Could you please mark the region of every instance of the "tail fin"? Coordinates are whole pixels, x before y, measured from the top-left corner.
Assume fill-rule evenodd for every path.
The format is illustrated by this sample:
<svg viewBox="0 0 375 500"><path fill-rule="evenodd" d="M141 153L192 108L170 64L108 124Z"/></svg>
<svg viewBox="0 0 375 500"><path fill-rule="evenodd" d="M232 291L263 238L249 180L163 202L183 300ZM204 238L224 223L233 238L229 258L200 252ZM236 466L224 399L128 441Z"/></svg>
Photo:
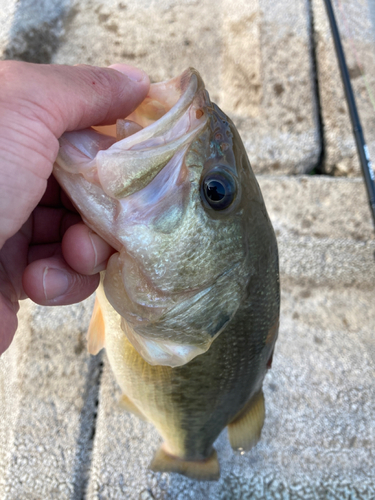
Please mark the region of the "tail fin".
<svg viewBox="0 0 375 500"><path fill-rule="evenodd" d="M216 450L213 450L213 452L209 458L205 460L191 461L178 458L168 454L160 447L156 453L150 465L150 469L156 472L175 472L196 480L201 480L211 481L218 480L220 476L220 467L218 462Z"/></svg>

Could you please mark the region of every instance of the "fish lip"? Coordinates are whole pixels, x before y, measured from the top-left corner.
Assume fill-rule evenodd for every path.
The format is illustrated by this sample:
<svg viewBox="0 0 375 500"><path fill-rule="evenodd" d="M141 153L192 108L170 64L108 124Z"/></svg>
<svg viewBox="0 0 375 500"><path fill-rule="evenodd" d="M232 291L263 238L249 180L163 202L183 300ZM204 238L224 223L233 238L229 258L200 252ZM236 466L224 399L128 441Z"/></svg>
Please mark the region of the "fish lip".
<svg viewBox="0 0 375 500"><path fill-rule="evenodd" d="M173 106L162 116L152 124L148 125L141 130L130 136L117 142L108 148L108 150L113 149L121 143L123 145L129 144L129 149L133 149L148 139L162 135L158 133L161 129L166 130L175 124L178 119L184 114L192 104L195 99L198 99L203 108L211 104L208 94L205 90L203 81L197 70L193 68L188 68L178 77L166 81L153 84L155 87L163 85L165 86L177 79L180 79L181 94Z"/></svg>
<svg viewBox="0 0 375 500"><path fill-rule="evenodd" d="M157 153L161 155L170 153L160 150L168 146L172 155L182 148L187 141L191 142L207 123L208 117L206 112L199 119L191 113L200 106L205 107L211 105L208 95L204 88L204 84L198 72L192 68L188 68L179 76L167 81L153 84L154 89L149 92L149 96L151 107L153 101L168 110L159 118L152 123L148 123L152 118L147 117L147 109L139 112L138 117L147 121L142 129L127 137L119 140L113 139L114 143L107 145L112 140L105 133L91 129L70 133L63 134L59 141L60 147L56 162L67 172L73 174L80 174L88 181L100 187L110 198L119 199L118 193L110 188L106 189L108 183L116 180L107 175L107 183L101 172L103 165L107 164L114 158L124 155L123 162L132 161L131 157L136 156L138 162L138 154L152 155ZM86 147L79 147L80 137L91 133L95 133L108 139L107 143L104 147L98 146L95 153L88 151ZM150 182L143 182L135 189L129 191L139 191ZM160 170L156 169L148 179L152 180L165 165L161 165ZM142 104L126 118L131 120L133 114L142 107ZM126 190L129 180L125 184L124 195L131 194ZM147 166L143 171L146 175L151 171ZM140 162L139 170L142 176L142 167ZM69 134L73 135L77 140L72 140ZM171 92L173 97L168 97Z"/></svg>
<svg viewBox="0 0 375 500"><path fill-rule="evenodd" d="M98 151L95 160L98 180L105 194L114 199L121 200L149 185L179 151L191 144L207 124L209 115L206 111L211 103L199 73L192 69L188 69L177 78L154 85L162 87L150 90L149 101L145 100L127 119L135 121L144 128L127 137L116 142L107 149ZM158 116L158 104L168 112L156 120L154 113ZM168 98L169 91L173 93L173 99Z"/></svg>

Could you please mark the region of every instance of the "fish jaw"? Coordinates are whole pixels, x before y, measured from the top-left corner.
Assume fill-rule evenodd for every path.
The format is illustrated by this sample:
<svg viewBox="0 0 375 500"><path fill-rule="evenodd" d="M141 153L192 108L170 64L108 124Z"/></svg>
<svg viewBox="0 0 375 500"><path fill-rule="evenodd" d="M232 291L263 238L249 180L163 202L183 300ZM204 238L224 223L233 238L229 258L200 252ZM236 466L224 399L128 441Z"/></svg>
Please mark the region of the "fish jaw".
<svg viewBox="0 0 375 500"><path fill-rule="evenodd" d="M120 140L104 135L93 129L65 133L60 140L60 148L56 163L66 172L82 175L86 180L100 186L107 196L119 200L143 188L157 175L173 156L175 152L191 141L207 123L207 117L200 109L210 103L199 73L192 69L188 69L180 76L169 81L151 85L149 94L141 105L128 117L128 121L138 125L140 129L131 135Z"/></svg>
<svg viewBox="0 0 375 500"><path fill-rule="evenodd" d="M72 132L67 132L59 139L60 147L54 167L53 173L72 201L86 224L118 251L124 246L118 231L122 230L116 222L121 211L120 200L147 185L165 166L175 153L186 145L186 132L191 140L206 125L207 117L199 111L201 107L210 103L199 73L190 67L179 76L168 81L151 85L149 93L144 102L127 119L137 124L137 132L121 140L116 140L116 135L107 135L107 127L98 127ZM161 109L165 114L160 118Z"/></svg>
<svg viewBox="0 0 375 500"><path fill-rule="evenodd" d="M199 289L183 291L172 296L155 287L142 272L137 262L132 260L123 247L121 252L115 254L110 258L103 283L107 299L122 318L122 329L135 348L150 365L160 365L173 367L182 366L209 349L212 343L225 328L235 314L243 296L247 280L245 269L239 265L234 266L207 285L203 285Z"/></svg>

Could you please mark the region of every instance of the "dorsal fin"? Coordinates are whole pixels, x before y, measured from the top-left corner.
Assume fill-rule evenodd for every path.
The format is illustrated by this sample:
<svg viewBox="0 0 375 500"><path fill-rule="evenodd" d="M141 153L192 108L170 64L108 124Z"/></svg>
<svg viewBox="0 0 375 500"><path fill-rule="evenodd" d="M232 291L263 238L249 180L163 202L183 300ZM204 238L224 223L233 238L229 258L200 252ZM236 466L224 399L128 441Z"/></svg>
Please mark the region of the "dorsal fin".
<svg viewBox="0 0 375 500"><path fill-rule="evenodd" d="M92 316L90 322L87 334L87 344L88 352L94 355L98 354L101 349L105 347L105 325L102 311L97 297L96 297Z"/></svg>

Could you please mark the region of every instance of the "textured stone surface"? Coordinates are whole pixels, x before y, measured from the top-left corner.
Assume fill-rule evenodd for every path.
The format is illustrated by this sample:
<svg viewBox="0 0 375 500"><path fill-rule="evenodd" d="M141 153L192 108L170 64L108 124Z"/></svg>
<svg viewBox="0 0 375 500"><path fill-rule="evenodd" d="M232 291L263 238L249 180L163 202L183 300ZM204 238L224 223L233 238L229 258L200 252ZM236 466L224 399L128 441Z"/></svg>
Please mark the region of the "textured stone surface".
<svg viewBox="0 0 375 500"><path fill-rule="evenodd" d="M261 441L255 449L243 455L231 452L225 430L216 443L222 470L221 480L216 483L195 482L175 474L154 474L146 468L161 440L151 425L124 411L118 405L119 391L105 357L102 376L100 357L87 357L84 336L92 306L92 299L75 306L49 309L25 303L16 340L0 360L0 500L52 498L92 499L229 499L328 498L369 500L375 496L374 448L375 444L375 398L374 393L375 357L374 260L375 244L362 181L355 179L300 178L260 176L259 181L279 240L282 292L281 328L272 369L266 377L265 388L267 415Z"/></svg>
<svg viewBox="0 0 375 500"><path fill-rule="evenodd" d="M17 0L0 0L0 55L3 56L9 41L9 33L11 28L14 15L16 8Z"/></svg>
<svg viewBox="0 0 375 500"><path fill-rule="evenodd" d="M59 44L63 29L64 24L67 20L67 15L70 8L70 0L20 0L17 2L11 2L3 1L7 15L6 22L0 29L2 44L0 41L0 49L4 58L9 59L14 59L38 63L50 63L53 55Z"/></svg>
<svg viewBox="0 0 375 500"><path fill-rule="evenodd" d="M85 464L89 463L90 449L89 445L95 409L100 358L91 360L86 351L85 336L93 302L91 298L85 303L65 308L44 308L27 303L22 311L19 330L11 347L0 359L0 499L81 498L86 478Z"/></svg>
<svg viewBox="0 0 375 500"><path fill-rule="evenodd" d="M312 0L315 30L316 49L320 97L324 129L325 151L325 171L337 175L361 175L347 106L325 7L324 0ZM375 36L374 9L372 0L337 0L332 2L339 27L352 84L371 159L375 159Z"/></svg>
<svg viewBox="0 0 375 500"><path fill-rule="evenodd" d="M83 63L106 65L120 61L140 66L149 73L154 82L175 76L189 66L194 66L200 71L213 100L233 118L238 127L256 172L292 173L305 172L312 169L318 160L320 152L310 54L310 26L307 0L300 2L288 1L258 0L253 2L226 0L214 2L210 0L179 2L168 0L157 2L112 0L104 3L97 0L83 0L73 5L66 27L64 39L54 58L54 62L72 64Z"/></svg>
<svg viewBox="0 0 375 500"><path fill-rule="evenodd" d="M121 61L141 67L149 73L153 81L160 81L177 75L189 66L195 66L201 73L213 100L233 118L240 132L256 172L291 173L303 173L311 170L319 160L321 149L317 119L317 105L312 77L310 20L307 0L301 2L264 0L246 1L221 0L216 2L209 0L181 2L166 0L160 2L111 0L106 2L98 0L58 0L38 2L34 0L23 0L6 6L6 21L0 29L0 50L4 58L46 63L75 64L82 63L105 65Z"/></svg>
<svg viewBox="0 0 375 500"><path fill-rule="evenodd" d="M17 431L17 422L20 411L20 403L22 395L22 388L20 382L20 367L24 358L24 354L30 335L30 329L29 325L31 312L34 306L27 300L19 313L19 327L11 348L1 356L0 361L0 499L6 498L6 492L9 491L9 475L11 464L14 459L13 454L15 448L11 445L14 443Z"/></svg>
<svg viewBox="0 0 375 500"><path fill-rule="evenodd" d="M362 179L337 179L326 177L303 177L295 178L281 177L277 180L264 177L259 179L273 225L278 239L281 271L288 279L303 280L321 285L349 287L354 285L362 288L373 289L375 283L374 246L374 236L365 188Z"/></svg>
<svg viewBox="0 0 375 500"><path fill-rule="evenodd" d="M373 467L373 450L375 439L373 378L375 373L375 311L372 306L375 288L374 241L363 185L359 180L340 180L317 178L260 177L259 181L279 239L282 292L281 328L272 369L266 377L265 388L267 414L261 440L255 449L243 455L231 451L225 430L216 442L222 473L220 481L216 483L192 481L174 474L155 474L145 469L161 441L152 426L121 410L117 403L120 393L105 358L93 455L92 470L87 495L88 499L120 498L139 499L249 499L306 498L371 499L375 494L375 475Z"/></svg>

